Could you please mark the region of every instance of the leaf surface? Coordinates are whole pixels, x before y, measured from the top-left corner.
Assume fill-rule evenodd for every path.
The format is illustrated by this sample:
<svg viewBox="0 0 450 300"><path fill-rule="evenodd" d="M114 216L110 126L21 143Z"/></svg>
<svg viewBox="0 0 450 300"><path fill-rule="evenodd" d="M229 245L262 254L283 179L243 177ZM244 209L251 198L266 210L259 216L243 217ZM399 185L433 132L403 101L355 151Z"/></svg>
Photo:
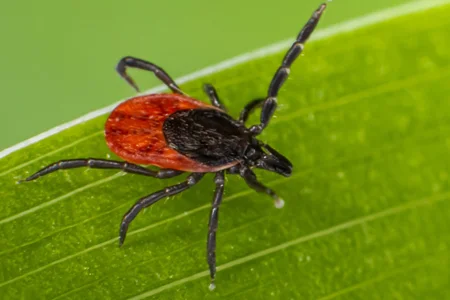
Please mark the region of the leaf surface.
<svg viewBox="0 0 450 300"><path fill-rule="evenodd" d="M64 158L92 157L107 158L110 154L103 139L102 130L106 115L78 125L12 154L0 161L0 190L3 198L0 216L0 291L1 298L92 299L140 299L148 297L164 299L232 298L236 299L383 298L450 298L449 273L450 221L450 107L449 103L450 57L450 7L446 6L406 16L308 44L304 55L292 67L291 76L279 94L280 109L261 138L289 158L295 166L293 177L284 178L258 171L260 180L277 191L286 201L284 209L276 210L268 197L249 190L239 178L228 175L225 198L221 208L217 250L218 271L216 291L210 292L205 253L208 216L213 190L213 176L209 175L198 185L181 195L157 203L140 214L132 224L125 245L119 249L117 235L120 218L137 199L181 179L159 180L105 170L74 170L58 172L26 184L15 183L45 165ZM200 87L203 82L213 82L232 115L236 116L247 101L265 95L268 84L284 53L252 61L183 85L183 89L192 96L205 99Z"/></svg>

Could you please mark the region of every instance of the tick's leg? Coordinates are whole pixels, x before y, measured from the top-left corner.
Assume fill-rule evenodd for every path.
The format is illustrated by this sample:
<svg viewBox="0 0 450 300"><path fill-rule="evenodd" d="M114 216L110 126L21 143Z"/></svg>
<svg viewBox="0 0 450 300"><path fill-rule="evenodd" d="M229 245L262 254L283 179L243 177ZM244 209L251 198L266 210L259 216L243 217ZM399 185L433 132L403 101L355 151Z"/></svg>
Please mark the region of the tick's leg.
<svg viewBox="0 0 450 300"><path fill-rule="evenodd" d="M277 96L279 91L289 74L291 65L302 52L304 47L304 44L310 36L318 23L321 16L326 7L324 2L313 14L309 20L300 32L296 40L288 51L283 59L282 63L275 74L269 86L268 94L262 105L262 109L260 119L260 124L250 127L250 131L258 135L267 126L277 107Z"/></svg>
<svg viewBox="0 0 450 300"><path fill-rule="evenodd" d="M184 172L170 169L163 169L156 171L150 170L140 166L126 162L89 158L86 159L82 159L62 160L54 163L47 166L25 179L24 181L31 181L36 179L40 177L59 170L77 168L81 167L85 167L103 169L119 169L125 172L130 173L159 178L170 178L178 175Z"/></svg>
<svg viewBox="0 0 450 300"><path fill-rule="evenodd" d="M203 88L205 92L210 100L213 106L217 107L223 110L224 111L226 111L226 109L224 105L221 102L213 85L209 84L204 84Z"/></svg>
<svg viewBox="0 0 450 300"><path fill-rule="evenodd" d="M239 121L245 124L249 116L254 110L262 105L265 99L263 98L258 98L260 99L255 99L248 103L241 112L240 114Z"/></svg>
<svg viewBox="0 0 450 300"><path fill-rule="evenodd" d="M279 197L273 190L265 186L258 181L256 175L250 168L243 166L240 169L240 176L246 181L247 185L258 192L267 194L273 198L275 202L274 203L276 208L282 208L284 205L284 200Z"/></svg>
<svg viewBox="0 0 450 300"><path fill-rule="evenodd" d="M211 281L210 288L211 290L215 288L214 282L215 278L216 270L216 233L218 225L219 207L222 201L223 194L224 188L224 171L216 172L215 181L216 187L213 200L212 205L209 221L208 230L207 245L207 261L209 266Z"/></svg>
<svg viewBox="0 0 450 300"><path fill-rule="evenodd" d="M241 165L237 165L233 166L226 170L228 174L240 174Z"/></svg>
<svg viewBox="0 0 450 300"><path fill-rule="evenodd" d="M116 67L117 72L119 73L121 77L125 79L138 93L139 89L132 78L126 73L126 67L136 68L153 72L155 76L171 89L174 93L183 94L183 93L171 77L161 68L154 64L147 61L132 57L128 56L121 59Z"/></svg>
<svg viewBox="0 0 450 300"><path fill-rule="evenodd" d="M125 240L128 228L129 225L141 210L153 204L159 200L163 198L175 195L186 190L196 184L204 175L204 173L191 173L184 182L171 186L142 198L137 201L128 212L124 215L120 226L119 239L119 245L121 246Z"/></svg>

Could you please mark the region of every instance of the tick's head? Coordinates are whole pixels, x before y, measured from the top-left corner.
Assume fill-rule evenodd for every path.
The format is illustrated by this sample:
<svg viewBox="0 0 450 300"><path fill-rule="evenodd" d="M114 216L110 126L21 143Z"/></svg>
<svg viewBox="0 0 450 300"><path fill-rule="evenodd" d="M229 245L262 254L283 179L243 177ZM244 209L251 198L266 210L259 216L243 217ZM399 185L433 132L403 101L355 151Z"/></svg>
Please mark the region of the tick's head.
<svg viewBox="0 0 450 300"><path fill-rule="evenodd" d="M254 167L263 169L277 173L286 177L290 176L293 168L292 164L288 159L271 147L269 145L258 142L258 145L252 145L247 148L245 156L246 160L249 165Z"/></svg>

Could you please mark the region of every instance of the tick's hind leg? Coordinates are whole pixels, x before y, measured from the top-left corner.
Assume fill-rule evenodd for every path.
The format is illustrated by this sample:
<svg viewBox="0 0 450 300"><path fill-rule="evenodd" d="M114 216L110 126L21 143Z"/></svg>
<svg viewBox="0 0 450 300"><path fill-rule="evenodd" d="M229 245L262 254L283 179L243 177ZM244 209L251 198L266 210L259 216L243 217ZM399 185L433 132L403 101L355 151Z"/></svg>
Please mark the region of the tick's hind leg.
<svg viewBox="0 0 450 300"><path fill-rule="evenodd" d="M223 110L224 111L226 111L226 108L221 102L213 85L206 83L208 84L204 84L203 88L205 92L210 100L213 106L217 107Z"/></svg>
<svg viewBox="0 0 450 300"><path fill-rule="evenodd" d="M184 173L181 171L169 169L163 169L156 171L151 170L137 165L126 162L99 159L91 158L81 159L62 160L49 165L43 168L22 181L31 181L36 179L40 177L59 170L76 168L85 167L101 169L119 169L125 172L158 178L170 178Z"/></svg>
<svg viewBox="0 0 450 300"><path fill-rule="evenodd" d="M211 281L210 288L211 290L215 288L214 282L215 278L216 270L216 232L218 227L219 207L222 201L223 194L224 188L224 171L216 172L215 181L216 187L213 200L212 205L209 221L208 229L207 244L207 261L209 266Z"/></svg>
<svg viewBox="0 0 450 300"><path fill-rule="evenodd" d="M270 196L274 199L274 203L276 208L282 208L284 205L284 200L279 197L273 190L265 186L258 181L256 175L250 168L243 166L240 169L240 176L246 181L247 185L258 192L264 193Z"/></svg>
<svg viewBox="0 0 450 300"><path fill-rule="evenodd" d="M176 185L170 186L140 199L136 202L128 212L124 215L120 226L119 239L119 245L122 245L126 237L129 225L141 210L155 203L159 200L163 198L175 195L188 189L197 183L204 175L204 173L191 173L185 181Z"/></svg>
<svg viewBox="0 0 450 300"><path fill-rule="evenodd" d="M126 67L136 68L153 72L155 76L163 82L168 87L175 93L180 94L184 94L174 81L163 69L152 63L144 60L129 56L128 56L121 59L116 67L117 72L119 73L121 77L125 79L135 90L139 92L139 89L132 78L126 73Z"/></svg>

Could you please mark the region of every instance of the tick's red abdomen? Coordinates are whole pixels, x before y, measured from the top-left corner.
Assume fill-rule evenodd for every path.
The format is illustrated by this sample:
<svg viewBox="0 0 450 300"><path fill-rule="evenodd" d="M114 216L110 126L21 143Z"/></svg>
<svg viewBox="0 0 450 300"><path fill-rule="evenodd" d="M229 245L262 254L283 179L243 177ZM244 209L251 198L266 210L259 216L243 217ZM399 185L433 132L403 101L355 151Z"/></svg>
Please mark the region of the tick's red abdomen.
<svg viewBox="0 0 450 300"><path fill-rule="evenodd" d="M128 100L118 105L113 111L108 118L105 125L105 136L108 147L117 155L127 161L132 163L148 165L153 165L163 168L173 169L194 172L213 172L217 168L212 168L201 163L195 161L179 153L167 145L163 132L163 126L164 122L168 116L177 111L190 109L203 108L217 109L215 107L183 95L173 94L154 94L152 95L139 96ZM226 166L222 166L217 169L222 169Z"/></svg>

